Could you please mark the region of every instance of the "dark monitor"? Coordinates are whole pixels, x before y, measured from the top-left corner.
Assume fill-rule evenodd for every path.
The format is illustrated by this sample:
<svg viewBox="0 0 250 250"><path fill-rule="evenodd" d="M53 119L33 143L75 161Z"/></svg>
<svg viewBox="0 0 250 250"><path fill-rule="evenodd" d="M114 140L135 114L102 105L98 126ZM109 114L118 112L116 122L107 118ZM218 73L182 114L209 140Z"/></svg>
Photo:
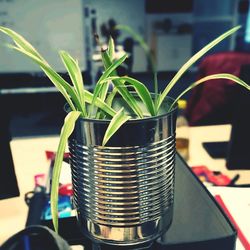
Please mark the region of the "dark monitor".
<svg viewBox="0 0 250 250"><path fill-rule="evenodd" d="M2 109L1 109L0 134L0 199L4 199L19 196L19 190L15 173L13 161L10 146L10 141L11 139L9 131L9 115L6 111L6 107L5 109L6 104L4 101L4 97L0 95L0 105Z"/></svg>
<svg viewBox="0 0 250 250"><path fill-rule="evenodd" d="M165 13L191 13L193 10L193 0L184 0L186 1L180 0L146 0L146 6L145 4L146 13L154 14Z"/></svg>
<svg viewBox="0 0 250 250"><path fill-rule="evenodd" d="M244 88L240 86L236 86L234 95L235 97L234 107L232 111L233 112L232 121L232 127L230 139L227 151L226 165L228 169L250 169L250 92ZM250 65L244 65L241 69L240 78L250 85Z"/></svg>
<svg viewBox="0 0 250 250"><path fill-rule="evenodd" d="M9 142L5 141L3 141L1 137L0 140L0 199L12 198L13 197L19 196L19 191L17 183L17 181L15 173L14 166L11 153Z"/></svg>

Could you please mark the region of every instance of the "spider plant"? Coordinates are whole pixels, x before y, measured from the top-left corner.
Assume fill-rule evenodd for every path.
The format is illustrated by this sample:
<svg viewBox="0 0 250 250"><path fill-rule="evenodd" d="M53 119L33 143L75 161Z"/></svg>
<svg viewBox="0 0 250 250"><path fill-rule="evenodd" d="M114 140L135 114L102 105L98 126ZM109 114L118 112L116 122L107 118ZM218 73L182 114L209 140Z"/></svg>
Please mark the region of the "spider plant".
<svg viewBox="0 0 250 250"><path fill-rule="evenodd" d="M0 26L0 31L11 37L14 43L7 46L25 55L35 62L47 76L64 97L69 106L71 111L66 116L60 135L60 139L55 160L53 171L51 197L51 209L54 227L58 232L58 193L59 179L64 153L68 139L74 129L75 122L80 117L110 120L110 122L103 139L103 146L107 144L112 135L129 119L139 119L148 116L157 116L164 100L170 91L186 71L188 69L207 52L217 44L238 30L240 26L235 27L229 30L211 42L189 59L179 70L161 93L159 93L157 81L156 67L153 66L155 94L151 94L146 86L141 82L128 76L118 76L116 70L126 59L127 54L115 60L115 45L111 37L107 49L102 51L102 57L105 70L97 82L92 93L88 91L84 88L84 83L78 61L70 56L66 51L60 51L59 54L64 65L67 70L71 80L71 83L64 80L49 64L32 45L19 34L8 28ZM207 76L189 85L189 87L180 94L166 112L170 111L179 99L187 92L196 86L212 79L228 79L233 81L250 90L250 86L234 75L224 73ZM145 51L152 65L154 65L153 59L150 55L150 50L142 38L131 29L125 26L121 26L118 28L125 30L131 34L135 40L139 42ZM113 99L118 93L124 100L130 109L129 113L125 111L123 107L119 109L113 107ZM145 106L145 110L141 108L137 100L131 90L136 94ZM110 80L114 86L112 91L108 92Z"/></svg>

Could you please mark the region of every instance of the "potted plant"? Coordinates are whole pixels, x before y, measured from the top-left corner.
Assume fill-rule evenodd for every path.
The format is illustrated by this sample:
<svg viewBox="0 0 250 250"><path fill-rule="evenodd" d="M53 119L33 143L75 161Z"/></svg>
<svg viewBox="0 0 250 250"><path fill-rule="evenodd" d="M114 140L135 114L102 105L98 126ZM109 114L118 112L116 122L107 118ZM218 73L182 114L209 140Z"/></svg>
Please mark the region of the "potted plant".
<svg viewBox="0 0 250 250"><path fill-rule="evenodd" d="M77 209L78 219L83 229L88 236L107 243L125 245L139 243L154 239L166 231L171 222L173 207L174 182L175 138L175 123L177 111L177 102L179 98L192 88L208 80L222 78L231 80L250 90L249 85L234 75L224 73L207 76L193 83L174 100L167 95L186 70L208 51L217 44L238 30L238 26L224 33L206 46L189 59L180 69L166 86L162 93L158 92L156 69L153 66L155 93L150 93L143 83L128 76L117 76L116 69L125 61L127 55L114 59L115 50L112 38L110 39L107 50L102 50L102 57L105 70L97 82L92 93L84 89L82 75L77 61L64 51L60 51L61 58L70 76L72 83L66 82L49 64L38 52L35 48L20 35L12 30L1 26L0 31L11 37L15 45L8 45L13 49L18 51L32 59L44 72L65 98L68 105L68 113L61 131L60 138L53 171L51 197L51 208L55 230L58 231L58 219L57 210L59 177L64 153L68 139L71 156L72 175L74 192L74 202ZM140 37L127 27L119 27L129 32L143 47L152 62L148 47ZM112 91L108 92L110 80L114 87Z"/></svg>

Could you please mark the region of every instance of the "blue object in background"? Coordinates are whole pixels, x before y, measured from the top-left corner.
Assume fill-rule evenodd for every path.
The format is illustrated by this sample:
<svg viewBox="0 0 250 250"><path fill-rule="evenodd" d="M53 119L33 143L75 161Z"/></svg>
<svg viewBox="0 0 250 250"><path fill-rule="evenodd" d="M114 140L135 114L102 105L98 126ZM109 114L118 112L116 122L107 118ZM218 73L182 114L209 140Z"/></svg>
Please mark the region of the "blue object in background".
<svg viewBox="0 0 250 250"><path fill-rule="evenodd" d="M63 218L72 216L71 215L72 209L71 201L71 197L69 196L59 196L58 207L58 214L59 218ZM51 210L50 201L49 198L46 204L42 215L42 219L46 220L50 220L52 219Z"/></svg>
<svg viewBox="0 0 250 250"><path fill-rule="evenodd" d="M246 25L245 42L246 41L248 43L250 43L250 9L248 5L248 11Z"/></svg>

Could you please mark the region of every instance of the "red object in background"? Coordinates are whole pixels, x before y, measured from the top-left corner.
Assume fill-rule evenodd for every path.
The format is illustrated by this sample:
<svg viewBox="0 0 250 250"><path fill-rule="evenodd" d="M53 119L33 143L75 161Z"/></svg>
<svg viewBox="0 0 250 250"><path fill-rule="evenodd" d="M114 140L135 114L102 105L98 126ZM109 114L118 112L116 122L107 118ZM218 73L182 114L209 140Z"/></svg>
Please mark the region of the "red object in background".
<svg viewBox="0 0 250 250"><path fill-rule="evenodd" d="M218 203L227 215L228 216L230 220L233 224L237 231L238 237L240 240L243 246L244 246L246 250L250 250L250 242L248 242L248 241L242 230L240 228L236 221L228 209L220 195L215 195L215 198Z"/></svg>
<svg viewBox="0 0 250 250"><path fill-rule="evenodd" d="M52 151L45 151L46 156L47 160L54 160L56 155L56 153ZM64 158L69 158L69 153L64 153Z"/></svg>
<svg viewBox="0 0 250 250"><path fill-rule="evenodd" d="M35 186L36 187L41 186L39 187L44 186L45 186L46 180L46 175L44 174L38 174L34 176Z"/></svg>
<svg viewBox="0 0 250 250"><path fill-rule="evenodd" d="M193 89L187 103L186 114L190 126L192 126L225 123L231 123L232 108L235 106L235 90L235 83L226 79L217 79L215 80L210 80L205 83L200 85ZM250 53L237 52L233 51L229 51L227 52L220 52L206 56L200 63L198 71L198 79L214 74L222 73L229 73L239 77L240 75L241 67L246 64L250 64Z"/></svg>
<svg viewBox="0 0 250 250"><path fill-rule="evenodd" d="M196 175L198 177L201 179L202 177L205 178L206 181L211 183L217 186L226 186L230 184L231 184L231 179L227 176L218 172L214 172L210 170L205 166L193 166L195 167L191 167L192 170Z"/></svg>
<svg viewBox="0 0 250 250"><path fill-rule="evenodd" d="M59 195L72 196L73 194L72 184L64 184L60 186L59 189Z"/></svg>

